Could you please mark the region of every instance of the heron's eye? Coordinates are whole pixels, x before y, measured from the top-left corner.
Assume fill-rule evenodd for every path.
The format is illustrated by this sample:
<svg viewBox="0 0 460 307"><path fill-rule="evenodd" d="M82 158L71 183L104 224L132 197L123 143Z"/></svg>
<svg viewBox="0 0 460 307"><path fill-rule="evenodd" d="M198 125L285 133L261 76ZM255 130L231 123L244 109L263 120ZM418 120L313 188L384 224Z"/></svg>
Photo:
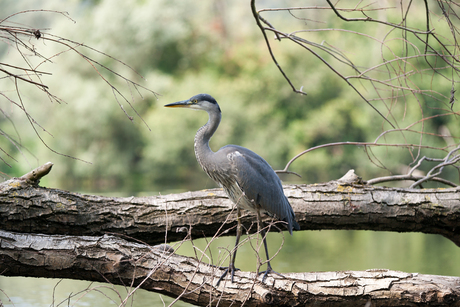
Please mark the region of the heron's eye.
<svg viewBox="0 0 460 307"><path fill-rule="evenodd" d="M197 99L193 99L192 103L193 102L195 104L198 102Z"/></svg>

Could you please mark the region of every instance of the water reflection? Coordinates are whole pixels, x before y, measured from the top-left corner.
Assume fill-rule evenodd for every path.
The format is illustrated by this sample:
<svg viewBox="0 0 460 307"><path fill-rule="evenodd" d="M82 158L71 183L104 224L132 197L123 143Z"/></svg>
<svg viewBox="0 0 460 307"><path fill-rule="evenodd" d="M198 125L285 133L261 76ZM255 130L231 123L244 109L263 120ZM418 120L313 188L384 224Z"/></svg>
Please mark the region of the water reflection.
<svg viewBox="0 0 460 307"><path fill-rule="evenodd" d="M272 261L273 268L280 272L336 271L347 270L361 270L381 268L426 274L460 276L460 266L456 260L460 258L460 248L441 236L416 233L399 233L360 231L302 231L290 236L285 232L284 237L278 233L269 233L268 242L271 256L284 244L277 256ZM29 307L59 306L118 306L127 296L129 289L123 287L82 281L48 279L0 277L0 299L4 306ZM168 306L174 299L139 289L128 301L127 306L140 307L149 306ZM229 260L224 260L227 255L227 250L233 247L235 237L223 237L212 242L203 262L216 262L222 259L226 265ZM257 261L254 250L258 241L254 239L251 244L246 243L240 247L236 262L237 267L246 271L256 271ZM210 240L200 239L192 242L185 242L176 250L180 254L190 256L200 256ZM179 307L192 305L179 302L173 306Z"/></svg>

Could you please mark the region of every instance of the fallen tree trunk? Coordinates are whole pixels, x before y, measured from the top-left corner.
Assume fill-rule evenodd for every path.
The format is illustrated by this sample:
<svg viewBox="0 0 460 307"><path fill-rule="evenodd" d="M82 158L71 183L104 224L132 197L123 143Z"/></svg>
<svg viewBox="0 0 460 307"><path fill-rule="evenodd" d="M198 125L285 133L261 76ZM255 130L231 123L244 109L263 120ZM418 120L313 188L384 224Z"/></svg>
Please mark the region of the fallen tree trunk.
<svg viewBox="0 0 460 307"><path fill-rule="evenodd" d="M101 237L22 234L0 231L0 272L6 276L25 276L79 279L117 284L132 287L126 299L135 291L136 287L179 298L184 301L203 306L256 306L363 306L369 302L374 306L411 306L428 304L432 306L460 306L460 278L454 277L414 274L387 270L299 273L284 274L285 278L272 274L262 283L256 273L236 271L234 284L225 280L217 288L216 283L223 270L195 259L176 255L170 248L150 246L126 241L117 237L105 235Z"/></svg>
<svg viewBox="0 0 460 307"><path fill-rule="evenodd" d="M236 216L233 205L220 189L209 190L151 197L134 197L122 198L95 196L39 187L36 181L51 168L50 164L21 177L0 183L0 274L7 276L21 276L71 278L133 286L165 294L201 306L215 305L276 306L288 305L343 306L369 305L374 306L411 306L419 304L429 304L433 306L459 306L459 278L416 274L382 270L285 274L286 278L270 275L263 284L255 273L237 271L234 284L223 282L218 288L214 285L222 272L220 268L195 259L176 255L169 246L151 247L147 245L186 239L234 234ZM401 231L406 232L415 231L441 234L460 245L459 226L460 202L459 189L413 190L377 187L339 181L321 184L286 186L285 191L293 207L302 230L311 229L359 229ZM246 214L241 218L248 232L255 232L254 215ZM109 235L114 233L147 243L134 243Z"/></svg>
<svg viewBox="0 0 460 307"><path fill-rule="evenodd" d="M168 241L180 241L189 234L196 238L213 236L218 232L222 235L235 235L236 213L234 206L221 189L217 189L147 197L127 197L121 198L86 195L31 185L29 181L22 179L13 179L0 184L0 229L25 233L61 234L74 235L100 235L111 233L125 235L152 244L164 243L166 234ZM302 230L337 229L347 229L430 233L443 235L460 247L460 188L422 190L380 187L357 184L344 184L337 181L322 184L285 186L285 193L288 197L296 214L296 218ZM253 226L256 216L245 211L242 219L243 225L252 232L257 228Z"/></svg>

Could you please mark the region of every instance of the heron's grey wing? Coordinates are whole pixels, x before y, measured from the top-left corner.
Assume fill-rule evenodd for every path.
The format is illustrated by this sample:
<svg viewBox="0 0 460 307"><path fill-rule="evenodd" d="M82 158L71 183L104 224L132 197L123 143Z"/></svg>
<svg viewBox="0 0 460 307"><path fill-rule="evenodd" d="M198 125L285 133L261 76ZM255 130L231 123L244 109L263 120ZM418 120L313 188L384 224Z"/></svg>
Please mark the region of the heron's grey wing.
<svg viewBox="0 0 460 307"><path fill-rule="evenodd" d="M295 220L295 216L293 210L284 194L282 184L279 178L270 165L261 157L255 153L243 147L231 145L225 149L231 166L232 171L235 175L238 184L247 197L263 210L279 219L288 223L288 229L292 234L292 228L299 229L299 226Z"/></svg>

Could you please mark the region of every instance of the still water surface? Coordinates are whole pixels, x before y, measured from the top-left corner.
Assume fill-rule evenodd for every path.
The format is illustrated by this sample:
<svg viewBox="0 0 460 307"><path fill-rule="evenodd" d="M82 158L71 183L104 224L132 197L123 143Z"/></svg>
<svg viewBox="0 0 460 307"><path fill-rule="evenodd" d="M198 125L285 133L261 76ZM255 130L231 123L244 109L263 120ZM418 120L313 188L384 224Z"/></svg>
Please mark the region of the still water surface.
<svg viewBox="0 0 460 307"><path fill-rule="evenodd" d="M460 276L460 248L441 236L412 233L405 234L384 232L358 231L299 231L291 237L285 231L284 246L272 262L274 269L279 272L295 272L361 270L379 268L440 275ZM21 307L76 306L119 306L122 301L127 298L130 289L118 286L81 281L35 278L0 277L0 305ZM126 306L140 307L153 306L168 306L174 299L138 289L135 294L128 299ZM238 268L247 271L256 271L257 261L253 247L256 242L254 239L253 244L246 243L239 249L236 263ZM223 248L233 248L234 237L223 237L212 243L207 255L214 263L227 254ZM176 253L189 256L195 256L193 245L202 251L208 243L203 239L192 242L185 242L178 249ZM277 251L282 243L282 234L272 233L267 237L271 256ZM192 305L180 302L173 305L177 307ZM197 251L199 257L201 252Z"/></svg>

